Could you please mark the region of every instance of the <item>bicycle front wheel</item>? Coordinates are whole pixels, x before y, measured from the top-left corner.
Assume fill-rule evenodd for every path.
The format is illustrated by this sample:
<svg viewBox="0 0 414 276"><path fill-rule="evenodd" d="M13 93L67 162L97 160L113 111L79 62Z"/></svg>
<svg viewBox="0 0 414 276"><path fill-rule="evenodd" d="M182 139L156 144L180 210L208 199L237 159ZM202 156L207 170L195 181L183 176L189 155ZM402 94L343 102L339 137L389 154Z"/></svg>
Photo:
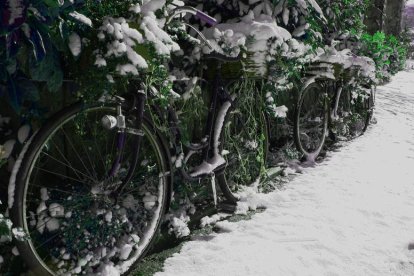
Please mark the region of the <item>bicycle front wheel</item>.
<svg viewBox="0 0 414 276"><path fill-rule="evenodd" d="M107 115L117 116L115 106L97 106L85 107L79 103L60 112L54 117L38 132L24 157L16 181L15 201L12 210L12 217L16 227L21 227L27 234L27 239L18 243L19 252L36 275L58 275L97 274L115 270L122 274L127 273L147 251L154 240L166 207L167 187L170 180L168 175L169 167L163 146L152 125L148 120L144 120L141 135L124 133L121 136L116 128L111 130L104 128L101 123L102 118ZM132 114L126 116L127 127L134 128L136 117ZM123 189L117 189L124 183Z"/></svg>
<svg viewBox="0 0 414 276"><path fill-rule="evenodd" d="M297 149L302 153L304 158L308 160L315 160L320 153L324 144L327 131L328 121L328 102L324 87L319 83L312 83L306 87L301 91L295 112L295 117L294 136Z"/></svg>
<svg viewBox="0 0 414 276"><path fill-rule="evenodd" d="M235 106L228 112L223 126L221 144L223 150L222 154L227 163L224 173L218 176L220 188L227 200L232 203L236 203L239 198L237 194L244 187L258 181L265 171L268 151L268 126L263 104L260 101L261 97L254 81L244 83L243 82L234 84L230 91L237 91L235 102Z"/></svg>

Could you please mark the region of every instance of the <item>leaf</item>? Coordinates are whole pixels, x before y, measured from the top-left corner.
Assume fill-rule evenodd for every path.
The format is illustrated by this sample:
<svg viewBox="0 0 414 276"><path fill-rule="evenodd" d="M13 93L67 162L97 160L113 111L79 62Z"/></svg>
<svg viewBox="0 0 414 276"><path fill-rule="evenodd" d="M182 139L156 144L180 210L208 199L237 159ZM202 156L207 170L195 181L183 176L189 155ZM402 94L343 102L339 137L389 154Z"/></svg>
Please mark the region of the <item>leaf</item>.
<svg viewBox="0 0 414 276"><path fill-rule="evenodd" d="M32 44L33 48L33 53L35 58L38 62L42 61L45 57L46 55L46 51L44 43L43 38L38 30L32 28L30 31L30 35L29 42Z"/></svg>
<svg viewBox="0 0 414 276"><path fill-rule="evenodd" d="M48 6L53 8L57 8L61 6L61 2L57 0L43 0L44 3Z"/></svg>
<svg viewBox="0 0 414 276"><path fill-rule="evenodd" d="M33 80L42 81L46 81L49 89L52 93L60 89L63 79L63 73L61 67L59 54L55 47L54 47L49 40L45 45L47 50L47 53L44 59L41 62L31 63L30 74Z"/></svg>
<svg viewBox="0 0 414 276"><path fill-rule="evenodd" d="M49 91L54 92L58 91L61 88L63 80L63 74L62 70L56 70L51 77L47 82L47 84Z"/></svg>

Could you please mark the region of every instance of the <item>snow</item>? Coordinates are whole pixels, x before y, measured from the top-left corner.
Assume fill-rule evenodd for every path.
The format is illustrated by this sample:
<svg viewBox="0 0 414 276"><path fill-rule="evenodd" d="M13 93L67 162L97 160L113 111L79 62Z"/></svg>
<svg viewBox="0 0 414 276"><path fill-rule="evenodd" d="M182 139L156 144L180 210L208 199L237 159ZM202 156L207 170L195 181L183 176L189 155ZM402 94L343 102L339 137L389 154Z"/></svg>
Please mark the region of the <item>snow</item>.
<svg viewBox="0 0 414 276"><path fill-rule="evenodd" d="M370 127L365 135L345 144L338 152L328 154L328 157L314 168L303 169L303 174L298 175L281 190L266 195L254 193L254 187L249 187L252 191L245 195L245 207L252 208L256 202L267 208L264 212L255 214L251 220L235 222L224 222L219 225L226 233L212 234L212 239L198 239L185 243L180 253L175 254L164 262L164 271L156 274L157 276L170 275L360 275L414 275L413 251L408 250L409 244L413 242L414 216L414 143L412 137L414 137L414 96L412 92L413 72L400 72L391 84L378 88L376 118L378 123Z"/></svg>
<svg viewBox="0 0 414 276"><path fill-rule="evenodd" d="M12 254L15 256L19 256L20 255L17 247L16 246L12 248Z"/></svg>
<svg viewBox="0 0 414 276"><path fill-rule="evenodd" d="M288 110L288 108L284 105L277 107L274 109L275 116L281 118L286 118Z"/></svg>
<svg viewBox="0 0 414 276"><path fill-rule="evenodd" d="M135 246L134 251L131 255L129 259L124 262L113 269L110 267L109 271L114 274L105 274L102 272L101 276L106 275L111 276L120 275L128 270L134 263L139 257L148 244L149 240L152 236L157 230L157 224L159 220L159 216L162 215L160 211L162 207L161 197L158 197L157 202L156 209L152 211L154 212L154 217L150 225L148 225L148 234L144 235L140 238L135 236L130 236L134 242L140 241L140 244ZM160 178L158 189L158 193L160 194L162 190L163 185L165 185L162 178Z"/></svg>
<svg viewBox="0 0 414 276"><path fill-rule="evenodd" d="M223 213L219 213L211 216L206 216L201 219L200 226L203 227L207 226L208 225L213 225L220 220L226 217L230 216L230 214Z"/></svg>
<svg viewBox="0 0 414 276"><path fill-rule="evenodd" d="M105 215L104 217L107 222L109 223L113 222L112 221L113 216L112 211L108 211Z"/></svg>
<svg viewBox="0 0 414 276"><path fill-rule="evenodd" d="M29 135L31 128L29 125L24 125L19 128L17 135L19 143L23 144L27 139L29 136Z"/></svg>
<svg viewBox="0 0 414 276"><path fill-rule="evenodd" d="M189 235L190 233L190 229L189 229L187 224L189 221L189 217L187 216L183 216L179 217L174 217L170 223L170 225L172 228L172 232L174 232L175 236L178 238L184 237Z"/></svg>
<svg viewBox="0 0 414 276"><path fill-rule="evenodd" d="M15 238L20 241L23 241L27 236L23 229L21 228L12 228L12 233Z"/></svg>
<svg viewBox="0 0 414 276"><path fill-rule="evenodd" d="M80 55L81 51L81 47L82 47L81 43L81 39L79 35L75 32L72 32L68 39L69 41L69 48L72 54L72 55L76 57Z"/></svg>
<svg viewBox="0 0 414 276"><path fill-rule="evenodd" d="M55 218L49 218L51 219L47 219L46 225L46 229L50 232L52 232L58 230L60 226L59 220Z"/></svg>
<svg viewBox="0 0 414 276"><path fill-rule="evenodd" d="M148 191L145 196L144 196L142 200L144 203L144 205L145 209L150 210L152 210L155 205L157 201L157 196L153 195L151 195Z"/></svg>
<svg viewBox="0 0 414 276"><path fill-rule="evenodd" d="M4 143L2 149L3 147L3 152L1 156L0 155L0 159L6 159L10 156L16 142L14 139L10 139Z"/></svg>
<svg viewBox="0 0 414 276"><path fill-rule="evenodd" d="M63 206L57 203L51 203L49 206L49 212L51 217L64 217L65 215L65 211Z"/></svg>
<svg viewBox="0 0 414 276"><path fill-rule="evenodd" d="M184 153L181 153L175 161L174 164L175 162L175 167L177 168L181 168L184 160Z"/></svg>
<svg viewBox="0 0 414 276"><path fill-rule="evenodd" d="M12 208L14 201L14 197L16 181L17 174L19 170L24 156L34 136L34 134L24 146L19 155L17 160L16 160L12 169L11 175L9 180L8 191L8 208Z"/></svg>
<svg viewBox="0 0 414 276"><path fill-rule="evenodd" d="M240 52L240 47L246 46L248 51L254 55L251 59L257 66L260 74L264 74L266 70L265 62L265 58L268 48L268 39L273 38L276 40L275 45L280 45L284 42L292 38L291 34L285 29L278 26L274 18L262 14L256 18L253 13L249 13L248 15L242 18L240 22L232 23L221 23L212 28L207 29L203 32L215 49L220 52L223 52L218 45L218 41L223 42L226 47L232 49L232 54L230 55L237 56ZM251 37L255 39L250 43L246 43L246 37Z"/></svg>
<svg viewBox="0 0 414 276"><path fill-rule="evenodd" d="M124 260L128 259L129 256L132 251L133 247L133 246L129 244L125 244L121 247L120 252L120 257L118 257L122 260Z"/></svg>
<svg viewBox="0 0 414 276"><path fill-rule="evenodd" d="M76 20L90 27L92 27L92 23L91 19L90 19L84 15L76 11L69 13L70 16Z"/></svg>
<svg viewBox="0 0 414 276"><path fill-rule="evenodd" d="M231 104L228 100L227 102L223 103L217 115L217 116L214 128L213 144L214 146L214 155L208 162L204 161L201 165L197 166L194 170L189 176L196 177L202 175L209 174L213 172L216 168L222 165L226 162L224 158L219 154L220 137L224 123L225 117L227 113L231 106Z"/></svg>
<svg viewBox="0 0 414 276"><path fill-rule="evenodd" d="M8 7L9 7L8 11L10 12L8 23L10 25L14 24L16 20L16 19L20 19L23 15L24 9L25 11L24 5L25 5L24 1L13 0L9 0L8 3Z"/></svg>
<svg viewBox="0 0 414 276"><path fill-rule="evenodd" d="M132 64L140 68L148 68L148 65L144 58L135 52L131 47L127 45L126 47L126 51L128 59L130 60Z"/></svg>
<svg viewBox="0 0 414 276"><path fill-rule="evenodd" d="M99 275L102 276L120 276L121 274L118 270L113 264L114 263L108 263L110 264L105 264L101 266L100 272Z"/></svg>
<svg viewBox="0 0 414 276"><path fill-rule="evenodd" d="M125 64L123 65L117 65L116 69L119 74L122 75L128 75L126 74L131 73L133 75L137 75L139 74L137 68L132 64Z"/></svg>

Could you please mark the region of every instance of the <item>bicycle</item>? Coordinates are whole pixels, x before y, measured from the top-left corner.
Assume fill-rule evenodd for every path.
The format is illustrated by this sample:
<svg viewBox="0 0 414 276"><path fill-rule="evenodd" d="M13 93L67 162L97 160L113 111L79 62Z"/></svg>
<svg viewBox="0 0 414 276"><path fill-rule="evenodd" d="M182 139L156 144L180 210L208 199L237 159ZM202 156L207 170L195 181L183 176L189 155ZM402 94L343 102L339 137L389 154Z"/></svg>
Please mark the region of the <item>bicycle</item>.
<svg viewBox="0 0 414 276"><path fill-rule="evenodd" d="M221 64L240 60L215 53L204 56L205 60L213 60L217 69L214 78L204 136L200 142L186 144L182 142L178 115L170 105L166 112L150 103L155 94L154 89L137 84L121 97L103 97L98 103L90 104L80 102L61 110L47 121L34 136L27 148L16 176L16 186L11 214L15 227L21 227L27 234L27 240L16 242L20 254L34 273L42 275L79 274L95 274L107 269L117 269L121 274L128 273L148 251L155 240L171 200L175 170L187 181L199 181L207 178L211 179L214 199L216 204L215 178L217 174L218 185L227 201L232 207L238 199L236 192L246 179L253 180L259 176L261 169L243 172L249 176L231 173L230 169L243 166L242 162L257 162L257 151L265 155L267 151L267 127L266 114L252 100L244 102L243 94L229 94L230 85L237 91L237 81L225 81L221 76ZM189 13L212 26L216 21L206 14L191 7L179 7L170 14L171 21L179 16ZM153 121L154 115L160 120L167 118L168 136L161 132ZM250 147L244 145L250 141L250 133L263 138L260 142ZM196 166L188 166L193 155L198 155L202 161ZM247 109L258 117L252 122L245 116ZM210 45L203 35L197 32L204 44ZM224 150L240 149L238 152L223 154ZM240 127L251 128L254 132L245 132Z"/></svg>
<svg viewBox="0 0 414 276"><path fill-rule="evenodd" d="M295 110L294 135L296 147L302 155L303 160L314 162L321 152L326 141L326 137L330 137L332 142L349 137L354 137L362 135L366 130L372 117L375 99L375 87L368 92L367 91L373 85L370 81L366 83L362 93L354 93L356 88L362 88L359 86L354 86L355 77L361 74L361 69L363 60L358 60L357 65L346 68L333 64L325 63L314 64L309 67L309 76L306 80L299 94Z"/></svg>

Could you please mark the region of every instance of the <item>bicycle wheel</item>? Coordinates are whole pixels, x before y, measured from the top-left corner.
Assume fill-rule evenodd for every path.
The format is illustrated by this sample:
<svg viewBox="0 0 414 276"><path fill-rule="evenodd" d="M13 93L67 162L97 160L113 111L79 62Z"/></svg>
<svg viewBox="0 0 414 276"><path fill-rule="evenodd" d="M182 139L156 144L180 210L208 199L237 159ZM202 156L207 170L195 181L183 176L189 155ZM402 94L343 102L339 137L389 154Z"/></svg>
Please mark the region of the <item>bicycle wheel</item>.
<svg viewBox="0 0 414 276"><path fill-rule="evenodd" d="M37 134L24 157L16 181L15 201L12 210L12 218L16 227L22 227L27 234L28 239L17 244L20 253L31 269L37 275L56 275L97 274L115 270L122 274L128 272L146 252L156 236L166 207L167 187L170 180L167 175L168 163L162 144L149 120L143 122L143 136L128 134L120 135L116 129L108 130L101 125L101 119L106 115L116 116L115 106L100 106L84 107L79 103L60 112L47 123ZM126 115L127 128L135 125L134 115ZM112 194L127 177L129 180L117 195ZM119 144L123 143L123 151L119 153ZM116 173L111 169L117 164ZM141 145L138 156L136 149ZM134 158L138 158L138 162L134 162Z"/></svg>
<svg viewBox="0 0 414 276"><path fill-rule="evenodd" d="M306 160L315 160L321 151L324 144L327 131L328 121L328 104L327 97L325 94L325 88L319 83L312 83L303 89L300 93L295 112L295 120L294 133L295 143L298 149Z"/></svg>
<svg viewBox="0 0 414 276"><path fill-rule="evenodd" d="M369 124L372 115L373 97L372 93L369 95L365 93L352 92L355 91L349 87L347 87L342 91L337 111L337 120L333 124L331 128L335 138L335 140L340 139L351 139L362 135L366 130Z"/></svg>
<svg viewBox="0 0 414 276"><path fill-rule="evenodd" d="M227 113L221 135L222 156L226 159L227 165L223 174L218 176L218 182L221 190L225 198L232 203L236 203L239 198L237 194L243 187L259 180L260 176L265 172L268 149L268 126L262 103L258 102L261 94L253 81L246 83L242 82L234 84L229 90L230 92L238 91L235 101L235 106Z"/></svg>

